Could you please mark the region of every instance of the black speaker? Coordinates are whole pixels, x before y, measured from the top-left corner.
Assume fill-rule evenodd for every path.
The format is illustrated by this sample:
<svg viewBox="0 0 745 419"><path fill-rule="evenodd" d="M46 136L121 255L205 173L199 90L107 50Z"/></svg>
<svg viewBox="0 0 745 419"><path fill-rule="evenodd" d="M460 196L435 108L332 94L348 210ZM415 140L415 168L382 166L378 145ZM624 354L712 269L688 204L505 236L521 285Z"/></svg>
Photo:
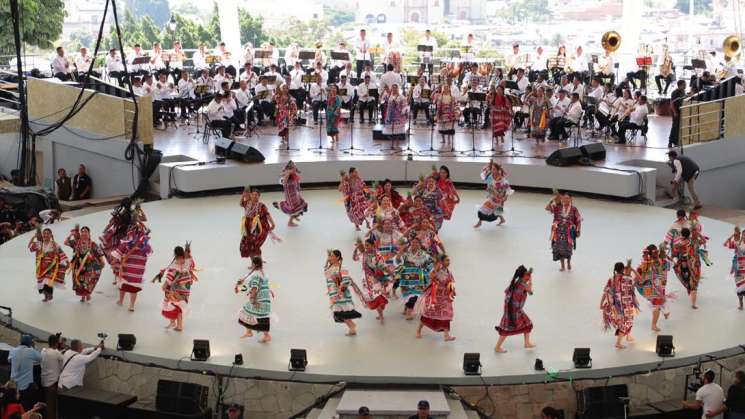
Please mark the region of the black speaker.
<svg viewBox="0 0 745 419"><path fill-rule="evenodd" d="M210 355L210 345L209 340L205 340L193 339L193 348L191 356L191 360L196 361L205 361L209 359Z"/></svg>
<svg viewBox="0 0 745 419"><path fill-rule="evenodd" d="M373 129L373 140L386 140L387 138L383 133L383 125L381 124L376 124Z"/></svg>
<svg viewBox="0 0 745 419"><path fill-rule="evenodd" d="M264 155L258 150L248 145L236 142L233 142L232 146L230 149L229 157L232 159L239 160L248 163L252 163L263 162L265 159Z"/></svg>
<svg viewBox="0 0 745 419"><path fill-rule="evenodd" d="M606 150L602 143L590 143L592 144L587 144L580 147L580 151L582 152L583 156L588 158L592 161L605 160L606 156Z"/></svg>
<svg viewBox="0 0 745 419"><path fill-rule="evenodd" d="M160 411L183 414L195 414L207 409L208 397L208 388L197 384L187 383L165 380L159 380L157 385L156 404L156 409Z"/></svg>
<svg viewBox="0 0 745 419"><path fill-rule="evenodd" d="M132 351L136 343L136 338L134 334L119 334L118 337L117 350Z"/></svg>
<svg viewBox="0 0 745 419"><path fill-rule="evenodd" d="M628 387L625 385L614 385L603 387L590 387L577 392L577 417L582 419L587 418L599 419L624 418L624 406L628 400Z"/></svg>
<svg viewBox="0 0 745 419"><path fill-rule="evenodd" d="M214 142L215 146L215 154L223 156L227 156L233 144L233 141L227 138L221 137L217 137Z"/></svg>
<svg viewBox="0 0 745 419"><path fill-rule="evenodd" d="M480 353L464 353L463 362L463 367L464 375L481 375Z"/></svg>
<svg viewBox="0 0 745 419"><path fill-rule="evenodd" d="M583 155L579 148L573 147L561 149L555 151L547 158L546 163L553 166L569 166L579 164L580 160L583 156Z"/></svg>

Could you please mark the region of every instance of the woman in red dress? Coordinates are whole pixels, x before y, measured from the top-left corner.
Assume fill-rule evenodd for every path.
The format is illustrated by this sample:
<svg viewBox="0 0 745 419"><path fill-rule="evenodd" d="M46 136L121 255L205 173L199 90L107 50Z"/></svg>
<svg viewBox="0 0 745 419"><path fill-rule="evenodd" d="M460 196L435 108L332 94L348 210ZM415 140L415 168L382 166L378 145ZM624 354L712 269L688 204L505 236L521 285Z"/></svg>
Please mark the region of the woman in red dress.
<svg viewBox="0 0 745 419"><path fill-rule="evenodd" d="M242 219L242 238L240 244L240 249L241 257L248 258L255 256L261 256L261 248L270 234L274 240L278 240L273 231L275 227L274 221L265 204L260 201L260 192L255 189L252 190L247 187L242 194L240 204L244 209L244 215Z"/></svg>
<svg viewBox="0 0 745 419"><path fill-rule="evenodd" d="M38 292L44 296L43 302L52 301L54 288L65 288L64 280L68 265L68 259L66 255L59 245L55 242L52 232L49 228L45 228L43 231L39 230L32 237L28 245L29 250L35 254L36 276L37 286Z"/></svg>
<svg viewBox="0 0 745 419"><path fill-rule="evenodd" d="M492 127L492 140L502 144L504 143L504 137L507 130L509 130L513 114L511 101L505 96L502 86L497 86L491 95L490 102L490 112Z"/></svg>
<svg viewBox="0 0 745 419"><path fill-rule="evenodd" d="M386 179L382 182L376 186L376 198L379 203L384 196L390 198L392 206L397 209L402 205L403 201L403 197L395 190L390 179Z"/></svg>
<svg viewBox="0 0 745 419"><path fill-rule="evenodd" d="M530 334L533 328L531 320L523 310L527 297L533 293L532 284L532 269L527 269L521 264L515 272L509 286L505 291L504 313L499 326L494 327L499 334L499 339L495 348L495 352L502 353L506 352L502 345L508 336L523 334L524 338L524 348L532 348L536 346L530 341Z"/></svg>
<svg viewBox="0 0 745 419"><path fill-rule="evenodd" d="M449 170L447 166L441 165L438 172L435 170L435 166L433 166L433 170L432 177L436 180L437 184L443 195L443 199L441 202L444 218L446 220L450 220L455 207L460 202L460 198L452 180L451 179Z"/></svg>
<svg viewBox="0 0 745 419"><path fill-rule="evenodd" d="M415 310L421 313L420 323L417 329L416 335L417 339L422 337L422 329L425 326L436 332L442 332L445 341L448 342L457 339L450 334L450 325L454 315L453 302L456 295L453 276L449 269L450 260L448 256L444 254L440 254L437 258L434 268L429 276L431 281L421 298L419 300L419 306Z"/></svg>

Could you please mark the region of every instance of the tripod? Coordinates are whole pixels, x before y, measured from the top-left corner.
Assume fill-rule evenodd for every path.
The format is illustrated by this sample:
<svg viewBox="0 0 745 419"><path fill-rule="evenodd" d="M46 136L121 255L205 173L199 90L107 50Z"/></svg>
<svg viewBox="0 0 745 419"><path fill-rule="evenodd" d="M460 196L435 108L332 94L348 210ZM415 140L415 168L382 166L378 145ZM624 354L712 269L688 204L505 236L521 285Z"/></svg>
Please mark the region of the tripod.
<svg viewBox="0 0 745 419"><path fill-rule="evenodd" d="M362 151L366 151L363 149L354 147L354 141L353 143L354 133L353 135L354 128L352 123L353 117L352 119L353 112L350 112L350 122L349 126L350 136L350 147L339 150L341 151L352 155L355 150ZM356 104L352 104L352 109L353 111Z"/></svg>
<svg viewBox="0 0 745 419"><path fill-rule="evenodd" d="M333 150L333 148L329 148L323 147L323 137L324 139L323 130L323 123L325 114L325 110L323 114L319 114L319 133L318 131L319 138L318 147L307 148L310 151L321 153Z"/></svg>
<svg viewBox="0 0 745 419"><path fill-rule="evenodd" d="M514 129L513 129L510 134L511 142L510 140L511 146L509 151L513 158L524 153L520 150L516 150L514 146Z"/></svg>
<svg viewBox="0 0 745 419"><path fill-rule="evenodd" d="M430 145L429 149L420 151L420 154L425 153L429 153L426 155L432 155L433 152L439 154L441 153L441 150L438 150L434 149L433 144L433 140L435 128L435 124L434 123L430 123ZM451 147L452 149L452 144Z"/></svg>
<svg viewBox="0 0 745 419"><path fill-rule="evenodd" d="M461 151L458 153L463 154L470 154L472 158L473 157L476 157L477 153L481 153L482 151L475 148L475 125L477 124L471 123L470 126L471 130L472 144L472 148L469 150Z"/></svg>
<svg viewBox="0 0 745 419"><path fill-rule="evenodd" d="M409 112L408 117L408 126L406 130L407 147L398 153L402 154L406 152L411 153L417 153L410 147L411 143L411 136L412 114L413 113Z"/></svg>
<svg viewBox="0 0 745 419"><path fill-rule="evenodd" d="M299 151L299 148L291 148L290 145L290 135L292 128L291 119L288 115L287 135L287 139L284 147L282 147L282 143L283 141L280 142L280 146L275 150L282 152Z"/></svg>

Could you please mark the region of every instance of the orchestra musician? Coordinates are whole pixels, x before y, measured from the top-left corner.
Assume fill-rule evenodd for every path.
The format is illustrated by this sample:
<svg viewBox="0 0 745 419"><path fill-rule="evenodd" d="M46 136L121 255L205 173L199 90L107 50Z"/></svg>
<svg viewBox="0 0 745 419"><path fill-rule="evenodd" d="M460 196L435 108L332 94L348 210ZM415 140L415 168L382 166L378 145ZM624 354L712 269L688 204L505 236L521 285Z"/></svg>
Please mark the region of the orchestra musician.
<svg viewBox="0 0 745 419"><path fill-rule="evenodd" d="M318 118L319 110L323 109L325 111L326 107L327 91L326 85L321 74L317 73L316 72L314 81L310 87L309 94L314 122L314 124L318 124ZM316 66L320 66L319 62Z"/></svg>
<svg viewBox="0 0 745 419"><path fill-rule="evenodd" d="M364 112L368 111L368 119L369 123L373 123L373 113L376 101L376 97L370 94L370 89L376 89L377 87L371 79L370 74L365 74L363 77L363 82L356 87L357 104L360 112L360 123L363 124L365 119L364 116ZM354 106L350 113L350 121L354 121Z"/></svg>
<svg viewBox="0 0 745 419"><path fill-rule="evenodd" d="M423 109L428 124L432 124L432 120L430 116L430 99L431 91L430 87L427 83L425 77L421 76L418 80L418 84L413 88L412 96L413 106L413 120L416 121L419 111Z"/></svg>
<svg viewBox="0 0 745 419"><path fill-rule="evenodd" d="M627 109L623 116L622 121L619 125L617 144L626 144L626 131L630 129L641 129L648 114L647 98L645 95L641 95L638 102Z"/></svg>
<svg viewBox="0 0 745 419"><path fill-rule="evenodd" d="M258 83L258 75L254 72L253 68L252 63L246 62L239 78L240 81L246 81L248 85L251 89L255 87Z"/></svg>
<svg viewBox="0 0 745 419"><path fill-rule="evenodd" d="M314 74L320 76L321 76L322 81L322 83L325 87L328 83L328 74L326 70L324 70L322 64L319 62L315 62L315 67Z"/></svg>
<svg viewBox="0 0 745 419"><path fill-rule="evenodd" d="M315 44L314 67L317 67L316 68L320 65L321 68L325 68L326 64L326 55L322 48L323 45L321 41L317 41Z"/></svg>
<svg viewBox="0 0 745 419"><path fill-rule="evenodd" d="M638 51L638 55L637 60L641 59L642 63L637 62L638 67L637 71L632 71L627 73L627 78L635 91L637 88L636 79L640 79L640 86L642 90L646 92L646 88L649 66L645 64L643 60L647 59L651 60L651 50L647 44L640 44Z"/></svg>
<svg viewBox="0 0 745 419"><path fill-rule="evenodd" d="M634 104L634 100L629 89L622 89L620 94L616 91L617 98L613 105L610 121L610 127L613 136L618 136L617 127L618 124L623 121L623 117L626 113L628 109L632 108Z"/></svg>
<svg viewBox="0 0 745 419"><path fill-rule="evenodd" d="M463 112L464 116L465 124L470 127L475 127L478 123L478 117L484 112L484 105L483 101L477 100L472 100L469 97L469 93L484 93L480 85L477 77L471 77L469 85L465 86L461 93L461 100L466 101L466 107Z"/></svg>
<svg viewBox="0 0 745 419"><path fill-rule="evenodd" d="M388 32L386 36L386 40L383 44L383 64L387 65L392 63L399 73L401 68L397 68L393 61L394 57L394 53L396 53L400 50L398 44L394 41L392 32Z"/></svg>
<svg viewBox="0 0 745 419"><path fill-rule="evenodd" d="M517 68L521 65L520 61L520 57L519 44L515 42L512 46L512 53L506 54L505 62L505 66L508 71L508 78L512 79L512 77L517 73Z"/></svg>
<svg viewBox="0 0 745 419"><path fill-rule="evenodd" d="M197 88L199 88L204 92L200 95L200 99L206 100L210 99L207 97L215 92L215 82L209 74L209 70L205 68L201 70L200 76L197 79L195 84Z"/></svg>
<svg viewBox="0 0 745 419"><path fill-rule="evenodd" d="M566 47L562 44L558 49L557 54L549 59L549 70L554 81L554 83L558 84L560 79L565 75L567 59L566 54Z"/></svg>
<svg viewBox="0 0 745 419"><path fill-rule="evenodd" d="M213 87L217 92L220 88L223 82L227 81L231 83L233 79L231 75L227 73L224 65L221 63L217 65L217 71L213 79L214 84Z"/></svg>
<svg viewBox="0 0 745 419"><path fill-rule="evenodd" d="M562 90L558 101L554 108L557 111L556 116L549 121L549 128L551 133L549 138L555 140L566 141L568 137L567 128L580 123L582 109L578 94L572 92L571 99L566 98L566 92ZM567 104L567 99L570 102Z"/></svg>
<svg viewBox="0 0 745 419"><path fill-rule="evenodd" d="M667 45L663 45L662 50L663 50L662 55L660 58L659 74L655 76L655 82L658 88L658 93L661 95L667 95L668 89L670 85L675 79L673 62ZM664 91L661 85L661 80L665 81Z"/></svg>
<svg viewBox="0 0 745 419"><path fill-rule="evenodd" d="M176 80L180 77L181 71L184 67L184 62L186 59L186 55L182 49L182 45L180 41L175 41L173 44L173 50L170 55L167 65L171 72L173 79Z"/></svg>
<svg viewBox="0 0 745 419"><path fill-rule="evenodd" d="M252 42L248 42L244 45L243 50L243 58L244 68L246 64L250 65L253 69L254 65L254 55L255 51Z"/></svg>
<svg viewBox="0 0 745 419"><path fill-rule="evenodd" d="M248 110L249 105L253 99L250 89L246 80L241 80L239 83L239 88L232 91L236 104L239 115L245 115L244 121L245 120L247 126L249 121L253 121L253 108L250 110Z"/></svg>
<svg viewBox="0 0 745 419"><path fill-rule="evenodd" d="M76 71L78 75L77 78L82 74L87 73L89 68L92 61L92 57L88 53L87 48L81 46L79 54L75 59L75 65ZM91 75L100 78L100 73L95 71L91 71Z"/></svg>
<svg viewBox="0 0 745 419"><path fill-rule="evenodd" d="M339 82L337 84L337 96L341 99L342 105L342 109L350 110L350 116L353 106L353 102L354 92L353 87L349 83L346 75L342 75ZM350 118L350 123L354 122Z"/></svg>
<svg viewBox="0 0 745 419"><path fill-rule="evenodd" d="M162 72L158 74L158 79L152 91L153 107L153 119L154 125L170 120L172 120L170 115L174 115L174 106L173 99L178 96L173 84L168 82L168 73Z"/></svg>
<svg viewBox="0 0 745 419"><path fill-rule="evenodd" d="M726 55L724 58L725 60L723 67L719 70L718 75L718 81L723 81L730 78L738 76L737 67L737 61L731 57Z"/></svg>
<svg viewBox="0 0 745 419"><path fill-rule="evenodd" d="M236 77L237 71L233 64L232 53L228 50L227 50L225 42L220 42L215 49L215 55L217 55L219 60L219 64L226 68L224 70L234 78Z"/></svg>
<svg viewBox="0 0 745 419"><path fill-rule="evenodd" d="M559 135L560 133L558 127L561 121L568 110L571 103L570 99L567 96L567 90L560 89L556 95L551 100L551 118L548 123L550 131L549 140L559 140Z"/></svg>
<svg viewBox="0 0 745 419"><path fill-rule="evenodd" d="M271 64L268 70L264 74L264 76L268 77L270 81L273 76L274 80L272 84L273 84L276 90L283 83L283 79L281 73L280 75L279 69L277 64Z"/></svg>
<svg viewBox="0 0 745 419"><path fill-rule="evenodd" d="M136 77L132 77L132 89L135 95L139 97L146 96L147 94L144 87L143 86L141 78L134 76Z"/></svg>
<svg viewBox="0 0 745 419"><path fill-rule="evenodd" d="M220 129L224 138L231 138L232 136L234 122L241 123L239 118L238 121L233 121L236 117L236 106L234 100L230 94L226 95L221 94L217 94L209 104L207 107L207 114L210 126L214 128Z"/></svg>
<svg viewBox="0 0 745 419"><path fill-rule="evenodd" d="M263 122L264 117L269 117L274 123L275 107L274 98L275 84L269 84L267 76L262 75L259 79L261 83L255 87L255 95L258 100L258 106L257 111L258 123L260 126Z"/></svg>
<svg viewBox="0 0 745 419"><path fill-rule="evenodd" d="M159 72L165 68L165 65L162 59L162 51L160 42L156 41L153 45L152 50L152 54L150 57L150 68L151 72Z"/></svg>
<svg viewBox="0 0 745 419"><path fill-rule="evenodd" d="M522 68L518 68L514 77L513 80L517 83L520 93L524 93L529 85L530 85L530 83L527 77L525 77L525 70Z"/></svg>
<svg viewBox="0 0 745 419"><path fill-rule="evenodd" d="M179 97L179 102L182 119L186 119L190 105L196 97L194 92L195 84L186 70L182 70L180 74L180 79L178 80L177 89Z"/></svg>
<svg viewBox="0 0 745 419"><path fill-rule="evenodd" d="M345 68L340 72L340 76L342 75L346 75L348 80L349 80L351 84L352 80L352 79L356 78L356 74L353 70L351 62L347 61Z"/></svg>
<svg viewBox="0 0 745 419"><path fill-rule="evenodd" d="M387 64L386 69L388 70L380 77L380 87L385 90L391 88L393 84L400 85L401 83L401 75L395 71L393 64Z"/></svg>
<svg viewBox="0 0 745 419"><path fill-rule="evenodd" d="M613 85L606 83L603 87L603 96L601 100L597 105L597 109L594 115L598 122L599 130L603 130L611 125L611 119L615 103L617 99L616 95L613 89Z"/></svg>
<svg viewBox="0 0 745 419"><path fill-rule="evenodd" d="M132 64L136 58L140 58L144 56L141 48L140 44L136 43L133 47L133 54L132 52L128 66L130 72L130 76L133 75L138 75L143 76L149 73L145 68L145 64Z"/></svg>
<svg viewBox="0 0 745 419"><path fill-rule="evenodd" d="M521 127L530 114L530 103L534 100L535 96L534 90L532 85L528 84L525 89L521 96L521 105L518 111L514 112L514 123L515 127Z"/></svg>
<svg viewBox="0 0 745 419"><path fill-rule="evenodd" d="M329 70L329 78L330 82L335 83L339 81L339 75L341 71L345 68L347 63L349 63L349 59L343 60L333 59L331 67ZM349 57L349 54L346 48L346 43L342 40L338 45L333 51L333 53L340 54L345 54Z"/></svg>
<svg viewBox="0 0 745 419"><path fill-rule="evenodd" d="M547 65L547 58L543 54L543 49L540 45L536 49L536 55L530 66L530 71L528 74L528 79L531 83L536 81L539 75L542 75L544 80L548 78Z"/></svg>
<svg viewBox="0 0 745 419"><path fill-rule="evenodd" d="M297 109L302 110L304 106L305 92L303 85L302 78L305 73L301 65L301 61L295 61L292 69L289 74L290 75L289 94L295 99L296 103Z"/></svg>
<svg viewBox="0 0 745 419"><path fill-rule="evenodd" d="M478 53L475 42L474 34L468 33L465 45L463 45L464 53L461 54L461 58L465 61L470 61L474 59Z"/></svg>
<svg viewBox="0 0 745 419"><path fill-rule="evenodd" d="M284 57L285 65L283 69L282 69L284 74L289 74L294 67L295 63L299 61L299 53L300 49L297 43L292 43L287 49Z"/></svg>
<svg viewBox="0 0 745 419"><path fill-rule="evenodd" d="M69 62L67 58L63 47L60 46L56 48L56 55L52 61L51 65L53 76L62 81L67 81L71 80L71 75L72 75Z"/></svg>
<svg viewBox="0 0 745 419"><path fill-rule="evenodd" d="M605 88L602 86L597 78L593 78L590 83L589 92L586 98L586 103L585 122L587 127L594 127L594 116L598 110L598 106L602 100L605 94Z"/></svg>
<svg viewBox="0 0 745 419"><path fill-rule="evenodd" d="M560 81L559 83L555 88L555 95L558 96L558 94L561 90L565 91L568 96L571 91L572 87L568 80L568 75L564 75L560 77Z"/></svg>
<svg viewBox="0 0 745 419"><path fill-rule="evenodd" d="M195 74L200 74L202 69L208 69L209 65L207 64L207 60L208 52L204 43L199 43L197 51L195 51L192 57L193 66L195 70Z"/></svg>
<svg viewBox="0 0 745 419"><path fill-rule="evenodd" d="M610 50L606 50L602 56L598 57L597 70L598 76L604 79L609 81L611 84L615 84L614 63L614 58Z"/></svg>
<svg viewBox="0 0 745 419"><path fill-rule="evenodd" d="M578 45L576 48L571 60L570 68L571 70L570 76L572 80L575 78L579 78L583 83L589 80L589 66L587 58L585 54L581 45Z"/></svg>
<svg viewBox="0 0 745 419"><path fill-rule="evenodd" d="M428 46L433 48L432 52L426 51L422 51L420 54L420 58L422 65L426 67L428 73L431 75L433 68L432 59L437 51L438 45L437 40L433 37L430 29L426 29L424 38L420 39L419 45Z"/></svg>
<svg viewBox="0 0 745 419"><path fill-rule="evenodd" d="M570 94L577 93L580 99L580 102L584 102L585 92L585 87L583 83L578 76L572 79L572 84L571 88L569 92Z"/></svg>
<svg viewBox="0 0 745 419"><path fill-rule="evenodd" d="M356 44L356 66L357 78L360 78L362 72L365 67L372 64L372 57L369 51L370 47L370 43L366 36L366 29L360 29L359 33L359 37Z"/></svg>
<svg viewBox="0 0 745 419"><path fill-rule="evenodd" d="M105 61L106 65L107 72L110 79L113 78L117 80L119 87L123 86L126 78L126 74L124 72L124 68L121 57L120 57L115 48L110 49Z"/></svg>

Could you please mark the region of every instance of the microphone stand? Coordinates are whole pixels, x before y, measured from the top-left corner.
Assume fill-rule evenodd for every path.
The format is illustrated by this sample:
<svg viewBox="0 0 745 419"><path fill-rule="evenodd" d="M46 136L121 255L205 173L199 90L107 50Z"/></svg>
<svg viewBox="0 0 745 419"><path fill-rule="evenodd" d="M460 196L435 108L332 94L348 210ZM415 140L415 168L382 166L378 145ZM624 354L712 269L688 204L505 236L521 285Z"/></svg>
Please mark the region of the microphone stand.
<svg viewBox="0 0 745 419"><path fill-rule="evenodd" d="M349 124L350 138L350 147L339 150L347 154L352 155L355 150L364 151L362 152L366 151L363 149L354 147L354 143L353 140L354 136L353 131L354 131L354 127L352 123ZM357 103L353 103L352 105L352 109L353 111L356 104ZM354 118L351 117L352 113L350 111L350 120ZM360 113L362 112L361 110Z"/></svg>
<svg viewBox="0 0 745 419"><path fill-rule="evenodd" d="M435 128L435 126L434 122L429 121L430 127L430 145L429 149L425 150L419 152L419 154L425 153L429 153L427 155L431 156L433 152L439 154L441 153L441 150L438 150L434 149L433 144L433 140ZM435 105L435 116L437 111L437 110Z"/></svg>
<svg viewBox="0 0 745 419"><path fill-rule="evenodd" d="M489 153L493 156L496 152L497 151L494 146L495 140L492 133L492 135L490 138L490 149L479 150L479 153ZM481 102L480 112L483 116L484 107L483 102ZM492 119L491 123L493 124L494 122Z"/></svg>
<svg viewBox="0 0 745 419"><path fill-rule="evenodd" d="M332 151L334 148L329 148L323 147L323 123L325 115L325 109L322 115L319 108L319 142L317 147L308 148L308 150L318 153L322 153L328 151Z"/></svg>
<svg viewBox="0 0 745 419"><path fill-rule="evenodd" d="M409 110L408 117L408 126L406 130L407 143L407 147L399 152L400 154L404 154L405 152L412 153L417 153L410 147L411 143L411 136L412 114L411 110Z"/></svg>

